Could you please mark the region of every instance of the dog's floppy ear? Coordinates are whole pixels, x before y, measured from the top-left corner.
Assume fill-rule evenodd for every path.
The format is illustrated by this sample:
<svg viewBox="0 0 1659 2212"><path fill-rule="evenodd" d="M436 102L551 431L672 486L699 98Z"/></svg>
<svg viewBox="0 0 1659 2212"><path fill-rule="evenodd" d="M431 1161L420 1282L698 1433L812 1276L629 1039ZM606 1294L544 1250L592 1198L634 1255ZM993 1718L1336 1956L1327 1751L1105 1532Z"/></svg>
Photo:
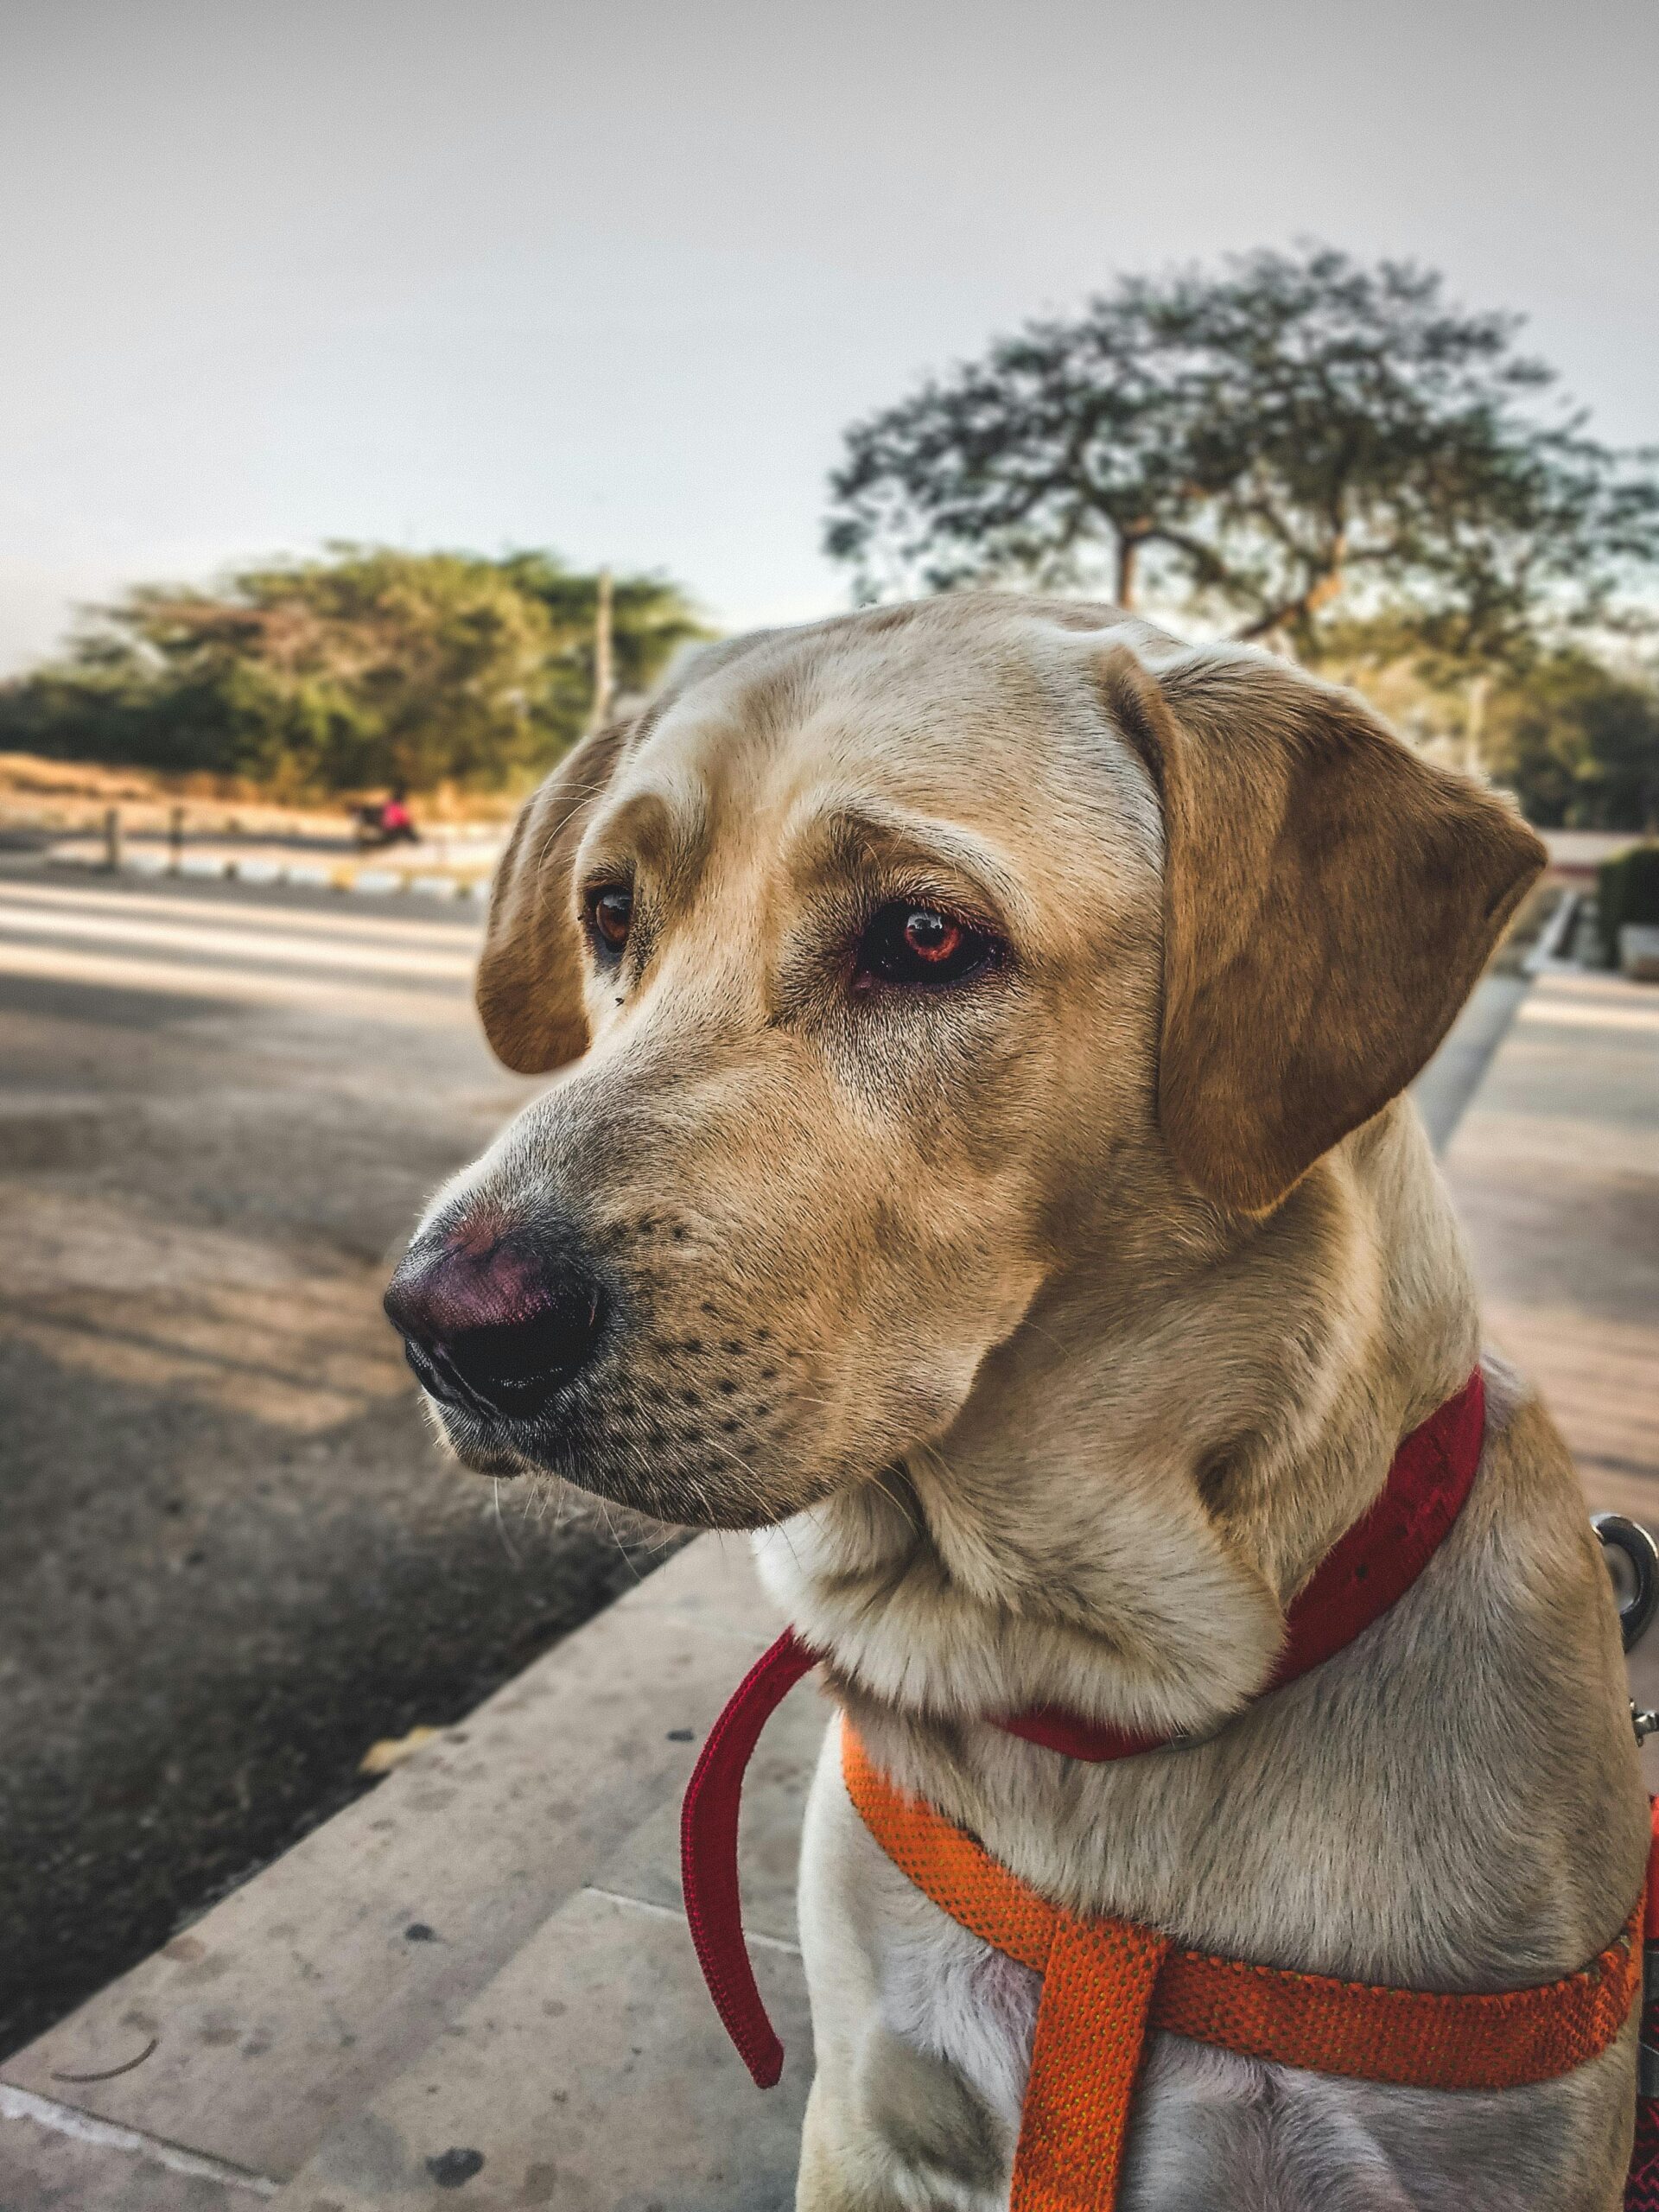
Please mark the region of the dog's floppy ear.
<svg viewBox="0 0 1659 2212"><path fill-rule="evenodd" d="M1505 804L1468 780L1433 767L1385 728L1357 698L1264 656L1237 651L1194 654L1155 678L1122 646L1103 664L1104 698L1119 728L1141 754L1161 794L1166 841L1164 1001L1159 1090L1160 1124L1179 1164L1211 1197L1247 1213L1268 1211L1319 1156L1401 1091L1427 1062L1478 977L1507 919L1547 859L1541 843Z"/></svg>
<svg viewBox="0 0 1659 2212"><path fill-rule="evenodd" d="M572 879L575 850L594 804L606 789L633 725L622 721L585 737L522 805L496 873L475 984L476 1002L490 1046L506 1066L524 1075L546 1072L582 1054L589 1040L583 997L583 974Z"/></svg>

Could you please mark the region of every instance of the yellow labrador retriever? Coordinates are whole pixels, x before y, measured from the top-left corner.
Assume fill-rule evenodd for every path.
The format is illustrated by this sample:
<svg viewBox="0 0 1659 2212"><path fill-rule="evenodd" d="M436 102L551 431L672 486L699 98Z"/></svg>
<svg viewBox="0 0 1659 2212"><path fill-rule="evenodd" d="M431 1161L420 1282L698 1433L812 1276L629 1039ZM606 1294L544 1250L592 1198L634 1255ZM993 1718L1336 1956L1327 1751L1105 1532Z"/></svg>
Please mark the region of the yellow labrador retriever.
<svg viewBox="0 0 1659 2212"><path fill-rule="evenodd" d="M490 1471L547 1471L667 1520L758 1530L764 1571L791 1621L831 1662L874 1758L1042 1891L1237 1958L1395 1985L1484 1991L1550 1980L1591 1960L1623 1924L1642 1878L1646 1827L1611 1597L1566 1451L1535 1395L1489 1358L1487 1443L1472 1498L1433 1563L1393 1611L1319 1670L1261 1700L1298 1586L1377 1495L1398 1442L1462 1385L1481 1353L1465 1248L1405 1088L1440 1041L1542 857L1532 834L1496 798L1422 762L1352 696L1237 648L1190 649L1111 607L977 595L866 613L709 649L642 715L579 747L524 810L499 878L478 986L491 1042L515 1070L564 1072L432 1206L388 1299L461 1457ZM798 2182L801 2212L977 2211L1007 2203L1037 1986L912 1890L861 1827L829 1751L809 1806L800 1909L818 2053ZM1554 2083L1493 2094L1370 2088L1157 2037L1139 2088L1121 2202L1134 2212L1612 2209L1629 2154L1635 2021L1600 2057ZM1081 1765L985 1724L1033 1704L1201 1740L1106 1765Z"/></svg>

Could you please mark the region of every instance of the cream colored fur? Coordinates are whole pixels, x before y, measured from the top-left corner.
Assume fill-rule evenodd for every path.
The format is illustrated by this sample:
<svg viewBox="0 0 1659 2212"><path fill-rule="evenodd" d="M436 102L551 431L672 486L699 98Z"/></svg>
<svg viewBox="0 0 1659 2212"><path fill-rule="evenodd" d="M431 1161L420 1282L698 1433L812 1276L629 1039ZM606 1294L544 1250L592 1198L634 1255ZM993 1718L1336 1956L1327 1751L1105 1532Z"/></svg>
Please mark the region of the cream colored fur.
<svg viewBox="0 0 1659 2212"><path fill-rule="evenodd" d="M1255 655L1190 652L1112 610L982 597L868 615L720 647L679 675L641 723L589 743L527 809L499 888L480 994L494 1042L514 1066L568 1071L438 1202L434 1217L557 1206L607 1258L627 1323L553 1438L467 1447L480 1465L548 1468L670 1518L756 1527L765 1575L883 1764L1050 1895L1259 1961L1445 1989L1519 1986L1582 1966L1621 1926L1640 1881L1645 1828L1611 1598L1568 1458L1535 1400L1493 1363L1483 1471L1454 1536L1397 1608L1325 1669L1259 1703L1294 1590L1378 1492L1397 1442L1465 1380L1479 1352L1477 1306L1455 1222L1402 1084L1428 1055L1535 863L1531 840L1489 799L1419 765L1358 707ZM799 2212L1003 2206L1037 1994L1031 1977L969 1938L895 1873L851 1812L829 1747L810 1805L800 1902L819 2063L804 2144ZM1440 2207L1613 2212L1628 2148L1633 2065L1630 2037L1574 2076L1499 2097L1437 2096L1294 2075L1166 2041L1138 2094L1124 2212ZM1013 950L995 976L926 1002L848 999L845 946L884 896L962 908L995 922ZM1207 1740L1107 1766L1067 1763L988 1724L1031 1701ZM623 875L635 887L635 937L614 974L583 951L582 887Z"/></svg>

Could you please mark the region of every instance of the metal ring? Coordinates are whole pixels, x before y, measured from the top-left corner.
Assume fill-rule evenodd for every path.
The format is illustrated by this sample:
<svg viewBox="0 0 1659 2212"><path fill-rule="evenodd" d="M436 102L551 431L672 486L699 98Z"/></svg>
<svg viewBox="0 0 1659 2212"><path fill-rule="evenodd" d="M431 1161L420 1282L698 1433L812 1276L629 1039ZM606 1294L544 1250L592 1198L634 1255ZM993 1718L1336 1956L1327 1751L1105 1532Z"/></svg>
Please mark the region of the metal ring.
<svg viewBox="0 0 1659 2212"><path fill-rule="evenodd" d="M1626 1563L1633 1586L1632 1594L1619 1604L1619 1620L1624 1649L1628 1653L1640 1641L1659 1609L1659 1545L1648 1529L1621 1514L1606 1512L1591 1516L1591 1525L1604 1548L1619 1552Z"/></svg>

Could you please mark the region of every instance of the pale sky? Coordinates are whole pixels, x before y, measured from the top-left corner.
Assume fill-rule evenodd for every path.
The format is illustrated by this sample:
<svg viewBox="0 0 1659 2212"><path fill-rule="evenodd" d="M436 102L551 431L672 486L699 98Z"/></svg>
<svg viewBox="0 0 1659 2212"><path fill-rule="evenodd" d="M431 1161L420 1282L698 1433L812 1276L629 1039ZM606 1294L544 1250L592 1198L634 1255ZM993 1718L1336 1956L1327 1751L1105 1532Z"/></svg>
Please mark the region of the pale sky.
<svg viewBox="0 0 1659 2212"><path fill-rule="evenodd" d="M846 601L846 581L817 552L826 480L845 425L1034 313L1070 308L1116 275L1315 236L1363 256L1412 256L1441 268L1466 305L1514 308L1611 442L1659 442L1659 10L1651 0L1165 0L1154 8L1058 0L843 0L833 9L785 0L5 0L0 29L0 667L18 665L59 639L75 606L140 579L205 580L228 563L349 537L485 550L546 544L579 563L666 568L724 625L806 618Z"/></svg>

